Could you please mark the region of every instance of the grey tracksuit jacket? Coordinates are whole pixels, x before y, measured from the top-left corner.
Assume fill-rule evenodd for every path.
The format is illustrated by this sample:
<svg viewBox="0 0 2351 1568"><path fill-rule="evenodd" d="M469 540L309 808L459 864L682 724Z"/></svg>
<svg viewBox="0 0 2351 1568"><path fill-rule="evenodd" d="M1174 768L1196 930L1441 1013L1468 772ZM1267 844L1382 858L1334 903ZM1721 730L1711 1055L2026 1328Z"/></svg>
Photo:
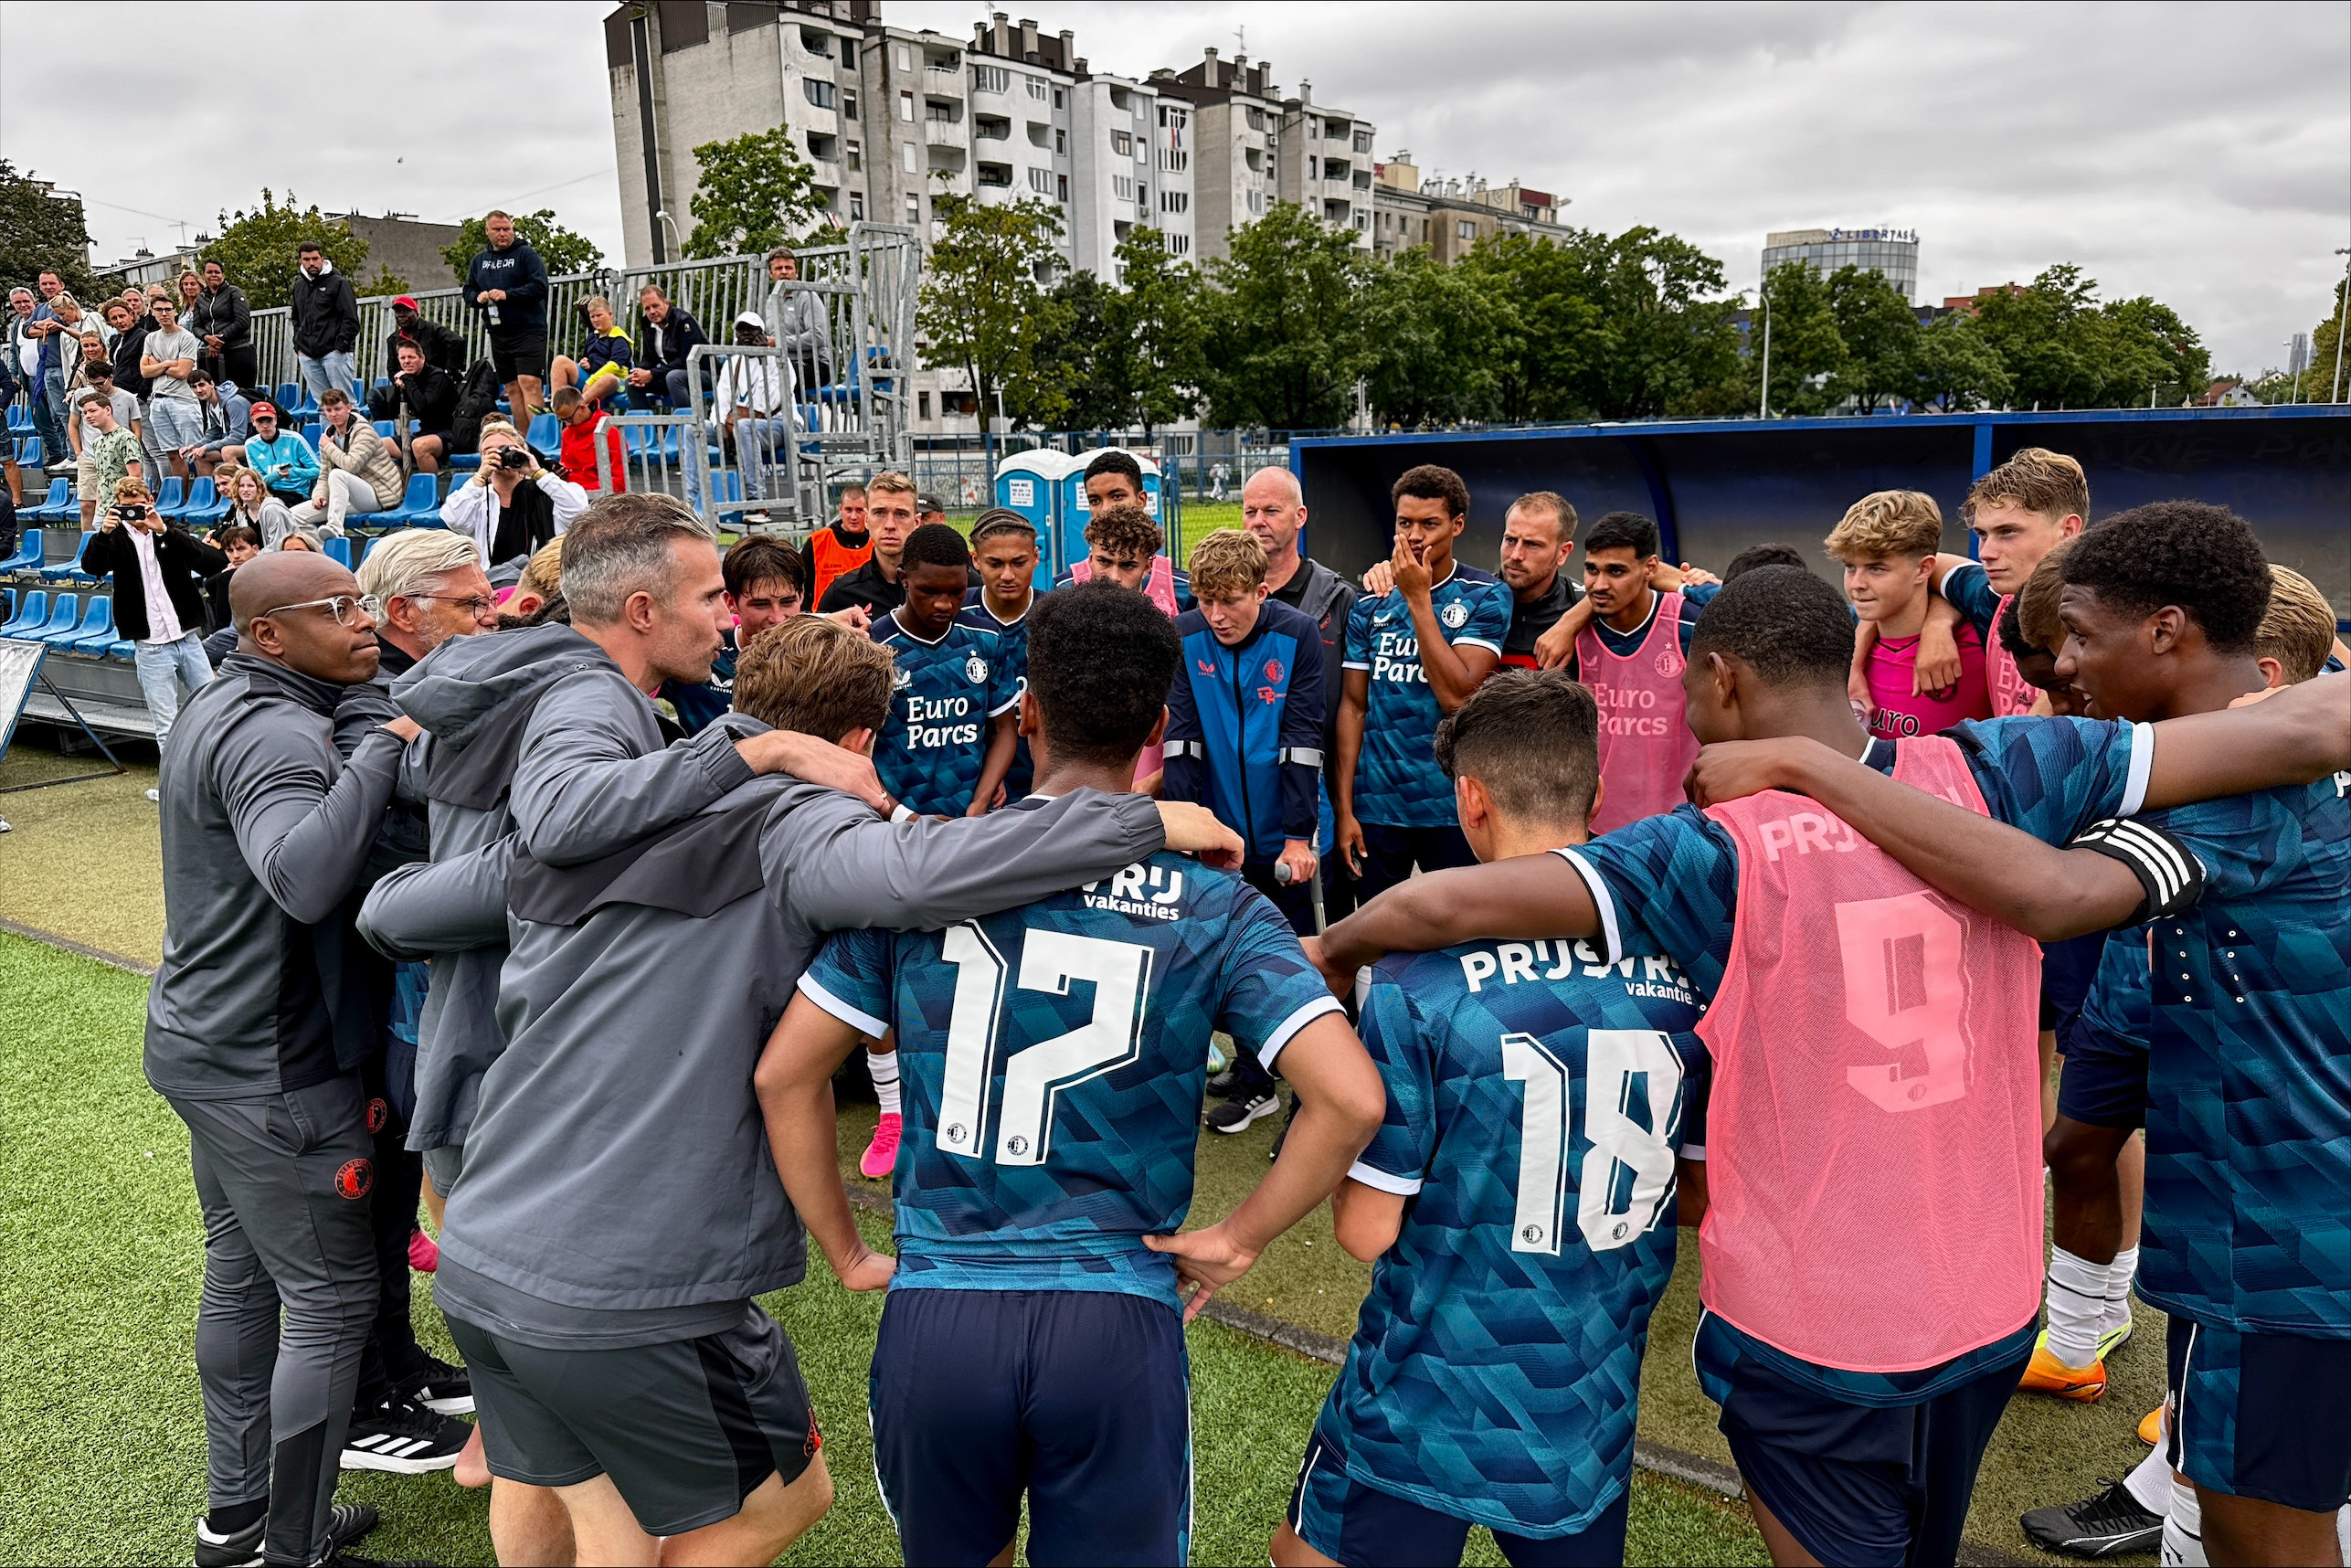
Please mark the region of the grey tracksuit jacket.
<svg viewBox="0 0 2351 1568"><path fill-rule="evenodd" d="M781 777L759 779L623 853L565 871L535 864L507 843L470 858L395 873L370 897L362 927L387 949L412 952L488 930L503 890L512 948L502 976L498 1012L512 1043L484 1077L462 1175L450 1199L438 1291L445 1308L503 1335L565 1349L654 1342L714 1331L748 1298L801 1278L805 1244L769 1155L751 1076L765 1043L826 930L873 926L937 927L1107 875L1164 844L1159 816L1148 798L1079 791L1042 809L969 820L883 822L853 798ZM730 715L723 726L756 731L756 721Z"/></svg>
<svg viewBox="0 0 2351 1568"><path fill-rule="evenodd" d="M520 827L533 852L557 864L595 858L692 813L752 777L728 734L709 732L667 750L652 708L598 646L567 626L547 626L449 641L394 683L395 700L428 731L414 756L429 800L432 858L441 863L473 853ZM474 1114L481 1076L505 1044L494 1013L505 948L503 928L471 951L437 950L419 1033L416 1107L408 1146L420 1151L464 1142Z"/></svg>
<svg viewBox="0 0 2351 1568"><path fill-rule="evenodd" d="M178 736L165 753L159 782L166 923L164 950L149 1001L143 1067L153 1087L180 1099L258 1097L323 1082L355 1063L340 1062L310 927L327 919L360 879L393 789L403 747L379 729L361 740L344 764L334 746L335 715L345 688L305 676L259 655L235 653L182 710Z"/></svg>

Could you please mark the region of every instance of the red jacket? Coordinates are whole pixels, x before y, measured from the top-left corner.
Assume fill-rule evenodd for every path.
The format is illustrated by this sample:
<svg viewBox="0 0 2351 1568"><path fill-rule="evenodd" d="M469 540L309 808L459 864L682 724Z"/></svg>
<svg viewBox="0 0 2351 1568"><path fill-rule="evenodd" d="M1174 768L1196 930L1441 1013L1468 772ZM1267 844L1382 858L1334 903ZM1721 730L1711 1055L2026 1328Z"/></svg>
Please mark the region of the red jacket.
<svg viewBox="0 0 2351 1568"><path fill-rule="evenodd" d="M560 462L566 478L591 492L601 490L595 446L599 430L606 448L606 459L612 480L611 489L616 493L627 490L624 447L620 428L612 424L609 416L600 413L586 424L564 424L560 437Z"/></svg>

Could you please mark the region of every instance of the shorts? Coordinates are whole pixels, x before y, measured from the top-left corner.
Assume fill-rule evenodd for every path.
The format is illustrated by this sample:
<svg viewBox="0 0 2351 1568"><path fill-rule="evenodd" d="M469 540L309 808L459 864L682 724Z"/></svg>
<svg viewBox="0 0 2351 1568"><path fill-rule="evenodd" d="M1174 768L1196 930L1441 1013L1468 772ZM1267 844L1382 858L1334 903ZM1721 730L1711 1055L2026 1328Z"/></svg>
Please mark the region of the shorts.
<svg viewBox="0 0 2351 1568"><path fill-rule="evenodd" d="M2144 1126L2147 1104L2148 1053L2144 1044L2117 1038L2085 1018L2078 1018L2059 1042L2064 1058L2058 1093L2058 1114L2077 1122L2111 1128L2135 1129Z"/></svg>
<svg viewBox="0 0 2351 1568"><path fill-rule="evenodd" d="M876 1475L908 1563L986 1564L1012 1542L1028 1498L1027 1561L1032 1563L1183 1563L1190 1554L1191 1474L1188 1367L1180 1313L1143 1296L1081 1291L1001 1291L899 1287L888 1292L868 1383Z"/></svg>
<svg viewBox="0 0 2351 1568"><path fill-rule="evenodd" d="M157 450L167 455L198 441L203 436L202 406L196 399L156 397L145 401L145 428Z"/></svg>
<svg viewBox="0 0 2351 1568"><path fill-rule="evenodd" d="M1350 1568L1409 1568L1414 1565L1459 1563L1472 1522L1382 1490L1348 1474L1340 1455L1318 1432L1310 1438L1287 1516L1291 1531L1318 1552ZM1495 1542L1512 1568L1604 1568L1623 1563L1628 1515L1629 1487L1581 1531L1541 1540L1493 1531Z"/></svg>
<svg viewBox="0 0 2351 1568"><path fill-rule="evenodd" d="M421 1156L423 1170L435 1193L444 1200L449 1196L462 1169L464 1149L462 1143L452 1143L424 1151Z"/></svg>
<svg viewBox="0 0 2351 1568"><path fill-rule="evenodd" d="M1719 1422L1746 1486L1817 1562L1862 1567L1954 1562L1981 1460L2030 1353L2028 1350L1916 1404L1870 1406L1843 1401L1799 1384L1751 1355L1723 1365L1710 1357L1703 1319L1697 1351L1702 1383L1727 1391Z"/></svg>
<svg viewBox="0 0 2351 1568"><path fill-rule="evenodd" d="M564 1487L608 1474L643 1530L660 1537L682 1533L735 1517L745 1499L772 1474L790 1485L813 1461L822 1444L791 1344L778 1324L747 1301L736 1326L701 1338L618 1349L552 1350L521 1344L444 1314L470 1374L492 1474L531 1486Z"/></svg>
<svg viewBox="0 0 2351 1568"><path fill-rule="evenodd" d="M546 335L544 329L505 334L490 332L489 340L494 373L502 384L524 376L544 381L547 367Z"/></svg>
<svg viewBox="0 0 2351 1568"><path fill-rule="evenodd" d="M2351 1496L2351 1340L2247 1333L2210 1327L2174 1314L2167 1336L2166 1461L2198 1487L2306 1511L2332 1513Z"/></svg>
<svg viewBox="0 0 2351 1568"><path fill-rule="evenodd" d="M1415 865L1424 873L1476 864L1476 858L1460 829L1455 825L1412 827L1373 823L1359 820L1365 845L1364 866L1357 890L1359 901L1367 902L1382 892L1408 879Z"/></svg>

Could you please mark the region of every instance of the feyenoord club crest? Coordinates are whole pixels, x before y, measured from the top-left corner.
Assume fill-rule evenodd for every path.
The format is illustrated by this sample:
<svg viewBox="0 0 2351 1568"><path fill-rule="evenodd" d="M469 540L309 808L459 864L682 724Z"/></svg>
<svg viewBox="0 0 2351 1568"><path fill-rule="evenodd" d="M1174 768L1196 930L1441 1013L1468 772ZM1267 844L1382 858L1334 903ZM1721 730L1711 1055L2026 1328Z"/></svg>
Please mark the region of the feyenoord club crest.
<svg viewBox="0 0 2351 1568"><path fill-rule="evenodd" d="M967 660L964 670L967 678L972 684L985 684L989 675L989 666L985 660L975 654Z"/></svg>
<svg viewBox="0 0 2351 1568"><path fill-rule="evenodd" d="M1468 615L1466 605L1458 601L1448 604L1441 612L1439 619L1446 627L1452 630L1458 630L1466 624Z"/></svg>
<svg viewBox="0 0 2351 1568"><path fill-rule="evenodd" d="M1655 658L1655 670L1660 677L1671 678L1679 675L1683 668L1683 661L1680 655L1671 651L1661 651Z"/></svg>
<svg viewBox="0 0 2351 1568"><path fill-rule="evenodd" d="M1281 682L1284 672L1279 660L1269 658L1263 668L1266 681L1271 684L1277 684Z"/></svg>
<svg viewBox="0 0 2351 1568"><path fill-rule="evenodd" d="M334 1190L339 1196L347 1201L355 1201L364 1197L372 1190L374 1180L372 1160L362 1158L348 1160L338 1169L334 1179Z"/></svg>

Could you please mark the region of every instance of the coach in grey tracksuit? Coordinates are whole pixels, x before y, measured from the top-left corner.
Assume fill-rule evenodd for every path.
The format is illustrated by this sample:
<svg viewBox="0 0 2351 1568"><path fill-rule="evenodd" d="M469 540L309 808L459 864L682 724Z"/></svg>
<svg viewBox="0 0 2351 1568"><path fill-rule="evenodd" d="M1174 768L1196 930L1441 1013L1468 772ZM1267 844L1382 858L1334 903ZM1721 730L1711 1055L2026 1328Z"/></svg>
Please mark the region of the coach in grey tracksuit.
<svg viewBox="0 0 2351 1568"><path fill-rule="evenodd" d="M937 927L1115 873L1166 842L1157 807L1147 798L1078 791L1033 812L885 823L854 798L778 777L739 788L693 817L617 854L564 870L517 854L514 839L470 859L394 874L370 897L362 927L386 950L409 953L486 932L504 866L510 940L497 1011L511 1043L483 1078L461 1181L450 1198L436 1291L473 1370L494 1473L559 1486L607 1470L647 1531L662 1536L727 1516L764 1473L742 1473L743 1454L755 1452L789 1484L815 1447L789 1438L806 1404L788 1341L751 1298L802 1278L805 1242L768 1150L751 1074L824 931L870 926ZM701 1377L663 1380L662 1358L762 1369L746 1382L744 1412L705 1396L669 1408L663 1389L700 1390ZM564 822L544 821L541 836L558 841L600 804L582 797ZM766 727L738 713L712 727L753 735Z"/></svg>
<svg viewBox="0 0 2351 1568"><path fill-rule="evenodd" d="M268 1498L267 1560L304 1565L321 1559L360 1353L376 1308L377 1272L370 1225L371 1149L356 1061L340 1059L311 928L331 916L359 877L393 789L403 743L377 729L342 763L334 746L334 716L345 686L255 651L250 636L183 710L159 779L166 927L164 951L151 993L144 1051L145 1076L186 1123L207 1245L196 1346L207 1420L209 1493L215 1514ZM314 591L356 593L346 571L323 559L279 571L293 601ZM324 617L331 611L298 602L282 615Z"/></svg>

